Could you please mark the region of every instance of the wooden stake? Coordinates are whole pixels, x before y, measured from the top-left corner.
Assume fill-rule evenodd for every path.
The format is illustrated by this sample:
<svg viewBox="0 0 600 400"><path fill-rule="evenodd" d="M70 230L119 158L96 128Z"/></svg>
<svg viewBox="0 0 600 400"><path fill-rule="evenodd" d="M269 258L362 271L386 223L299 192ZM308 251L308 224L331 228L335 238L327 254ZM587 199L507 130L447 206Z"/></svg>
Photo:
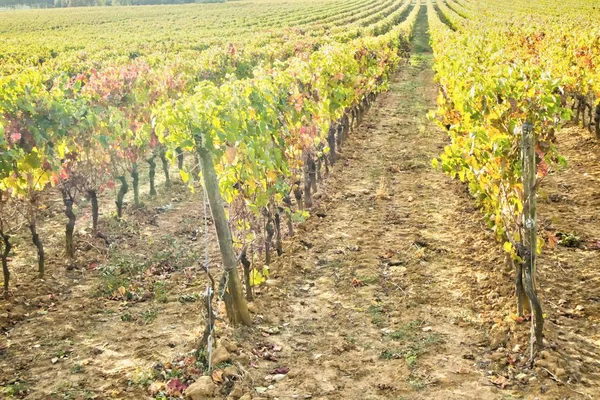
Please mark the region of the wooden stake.
<svg viewBox="0 0 600 400"><path fill-rule="evenodd" d="M536 155L534 146L535 142L535 136L532 123L526 122L522 128L522 144L523 182L524 193L523 216L523 229L522 240L523 248L520 252L523 260L523 267L524 289L525 293L529 299L533 313L531 324L531 346L530 350L531 360L534 358L535 351L542 349L543 315L541 305L537 297L535 283L535 264L537 252L536 193L537 168L536 161Z"/></svg>
<svg viewBox="0 0 600 400"><path fill-rule="evenodd" d="M240 323L244 325L251 325L251 319L248 311L247 304L242 293L241 284L237 269L237 265L238 261L233 248L233 242L228 220L226 216L222 197L220 193L218 179L214 167L211 153L200 144L197 150L202 166L202 172L204 184L207 194L216 232L224 268L228 275L228 289L232 300L233 310L228 313L229 319L233 324Z"/></svg>

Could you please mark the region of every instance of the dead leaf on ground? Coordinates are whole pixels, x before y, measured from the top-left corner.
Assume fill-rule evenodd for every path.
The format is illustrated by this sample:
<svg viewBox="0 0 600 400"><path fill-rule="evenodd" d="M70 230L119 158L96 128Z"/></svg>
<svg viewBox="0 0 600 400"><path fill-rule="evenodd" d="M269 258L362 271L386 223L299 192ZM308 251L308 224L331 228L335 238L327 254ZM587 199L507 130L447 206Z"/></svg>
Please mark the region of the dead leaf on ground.
<svg viewBox="0 0 600 400"><path fill-rule="evenodd" d="M219 370L214 370L211 375L213 382L219 384L224 382L223 373L225 372L221 369L217 369Z"/></svg>
<svg viewBox="0 0 600 400"><path fill-rule="evenodd" d="M490 378L490 382L499 387L503 389L511 385L511 383L509 379L503 376L493 376L491 377Z"/></svg>

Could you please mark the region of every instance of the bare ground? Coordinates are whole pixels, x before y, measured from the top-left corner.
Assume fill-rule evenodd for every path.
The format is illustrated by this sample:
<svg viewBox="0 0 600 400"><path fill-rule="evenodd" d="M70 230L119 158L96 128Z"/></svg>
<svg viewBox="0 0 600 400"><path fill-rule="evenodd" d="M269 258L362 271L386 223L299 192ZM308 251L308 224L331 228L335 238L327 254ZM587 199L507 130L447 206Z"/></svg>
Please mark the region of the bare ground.
<svg viewBox="0 0 600 400"><path fill-rule="evenodd" d="M447 136L424 116L434 107L437 92L432 71L424 13L418 23L412 60L393 77L390 90L379 97L361 125L346 144L330 176L320 185L311 219L297 226L297 235L285 243L284 255L272 263L270 280L257 290L254 306L255 327L236 331L219 324L218 333L239 345L233 358L239 375L234 385L254 398L389 399L570 399L598 397L600 348L599 233L600 197L599 144L578 128L566 129L559 137L559 148L569 161L569 167L551 175L542 185L539 210L547 237L559 232L571 234L575 247L547 246L540 260L539 279L546 315L546 350L532 369L527 364L528 323L516 321L511 272L505 268L503 255L463 187L430 167L430 161L441 152ZM39 399L148 399L146 374L158 361L164 365L192 349L204 326L203 309L197 298L206 285L196 261L203 254L201 197L177 186L148 201L145 210L130 211L126 221L118 223L106 214L102 226L114 242L110 249L84 231L77 235L81 269L67 272L62 262L60 204L51 204L47 213L55 215L43 228L49 239L49 275L42 283L34 278L34 261L23 238L13 263L15 283L11 300L1 302L0 321L4 334L0 340L0 387L13 389L21 384L26 390L16 398ZM117 282L106 282L111 268L120 271ZM82 208L80 226L89 226L89 216ZM273 382L273 373L290 370L281 381ZM217 261L216 249L211 248L212 265ZM121 285L127 288L125 295L114 290Z"/></svg>

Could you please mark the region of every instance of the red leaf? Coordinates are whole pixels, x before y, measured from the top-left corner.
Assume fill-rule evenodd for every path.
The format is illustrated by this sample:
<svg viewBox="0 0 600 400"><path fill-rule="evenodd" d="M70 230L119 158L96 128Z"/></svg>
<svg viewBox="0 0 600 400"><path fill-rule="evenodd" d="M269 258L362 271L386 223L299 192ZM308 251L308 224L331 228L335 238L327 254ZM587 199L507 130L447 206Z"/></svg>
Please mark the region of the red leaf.
<svg viewBox="0 0 600 400"><path fill-rule="evenodd" d="M279 368L275 368L272 372L271 370L271 374L286 374L289 372L289 368L287 367L277 367Z"/></svg>
<svg viewBox="0 0 600 400"><path fill-rule="evenodd" d="M14 132L10 134L10 141L11 143L15 143L21 139L21 133L19 132Z"/></svg>
<svg viewBox="0 0 600 400"><path fill-rule="evenodd" d="M181 395L181 393L189 386L185 384L179 379L177 378L173 379L171 379L167 384L167 391L169 395Z"/></svg>

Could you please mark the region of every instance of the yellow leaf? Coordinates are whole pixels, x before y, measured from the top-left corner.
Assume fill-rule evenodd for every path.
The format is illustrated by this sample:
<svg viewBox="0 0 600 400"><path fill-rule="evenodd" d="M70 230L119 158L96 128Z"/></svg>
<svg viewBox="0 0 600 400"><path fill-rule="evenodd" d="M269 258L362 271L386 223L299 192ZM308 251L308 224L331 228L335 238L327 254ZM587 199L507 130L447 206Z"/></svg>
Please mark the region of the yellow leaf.
<svg viewBox="0 0 600 400"><path fill-rule="evenodd" d="M186 183L188 182L190 178L189 174L185 171L183 170L178 171L180 172L181 179L182 179L184 183Z"/></svg>
<svg viewBox="0 0 600 400"><path fill-rule="evenodd" d="M64 158L67 150L66 142L64 141L58 144L57 150L60 157L60 158Z"/></svg>
<svg viewBox="0 0 600 400"><path fill-rule="evenodd" d="M266 281L266 279L261 272L255 269L253 269L250 274L250 279L249 279L251 287L252 286L257 286Z"/></svg>

